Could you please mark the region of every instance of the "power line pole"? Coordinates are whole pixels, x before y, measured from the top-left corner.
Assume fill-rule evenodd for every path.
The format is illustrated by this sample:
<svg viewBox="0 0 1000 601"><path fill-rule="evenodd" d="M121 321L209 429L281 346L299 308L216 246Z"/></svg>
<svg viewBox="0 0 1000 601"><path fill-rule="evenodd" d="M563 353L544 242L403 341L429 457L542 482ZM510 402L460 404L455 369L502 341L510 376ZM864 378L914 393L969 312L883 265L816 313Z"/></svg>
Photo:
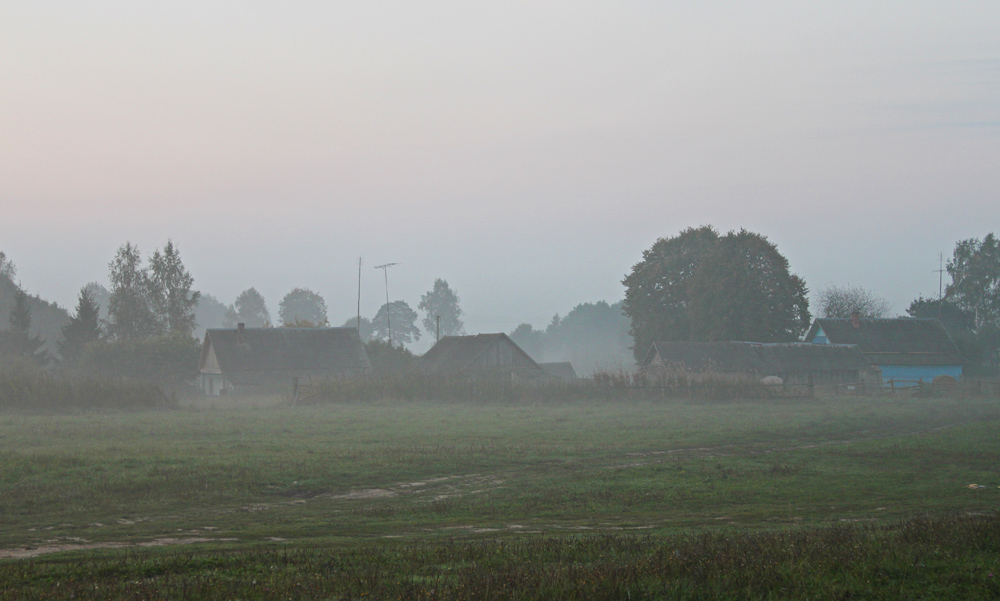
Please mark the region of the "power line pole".
<svg viewBox="0 0 1000 601"><path fill-rule="evenodd" d="M438 341L439 343L440 337L440 315L436 315L436 341Z"/></svg>
<svg viewBox="0 0 1000 601"><path fill-rule="evenodd" d="M943 252L939 254L939 270L932 270L939 274L939 294L937 310L938 315L938 319L940 319L941 315L943 299L943 273L946 271L943 267Z"/></svg>
<svg viewBox="0 0 1000 601"><path fill-rule="evenodd" d="M391 323L388 288L387 273L388 268L399 264L401 263L388 263L374 267L374 269L382 269L384 273L386 294L386 308L387 330L389 347L392 348L391 327Z"/></svg>
<svg viewBox="0 0 1000 601"><path fill-rule="evenodd" d="M360 306L361 296L361 279L362 261L362 257L359 257L359 271L358 284L357 307L357 331L360 340L361 338Z"/></svg>

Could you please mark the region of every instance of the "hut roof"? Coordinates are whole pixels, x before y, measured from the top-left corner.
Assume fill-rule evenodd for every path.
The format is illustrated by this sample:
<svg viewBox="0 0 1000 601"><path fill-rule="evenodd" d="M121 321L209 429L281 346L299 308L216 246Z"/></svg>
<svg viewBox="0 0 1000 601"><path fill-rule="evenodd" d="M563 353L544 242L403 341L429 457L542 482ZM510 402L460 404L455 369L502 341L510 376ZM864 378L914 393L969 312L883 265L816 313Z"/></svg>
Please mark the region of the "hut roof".
<svg viewBox="0 0 1000 601"><path fill-rule="evenodd" d="M478 360L495 346L500 345L509 346L518 365L502 366L498 365L494 368L504 369L518 367L543 374L542 368L533 359L505 334L496 332L495 334L481 334L462 336L447 336L442 338L420 358L416 365L417 370L427 373L445 374L462 372L484 368L475 366Z"/></svg>
<svg viewBox="0 0 1000 601"><path fill-rule="evenodd" d="M210 329L206 331L200 364L203 369L210 349L214 354L222 373L293 370L320 371L370 370L371 364L355 328L281 328L244 328L241 342L239 329Z"/></svg>
<svg viewBox="0 0 1000 601"><path fill-rule="evenodd" d="M851 319L823 319L816 319L806 337L806 342L812 342L821 327L830 343L857 345L859 349L872 363L894 365L960 365L965 363L964 359L940 321L936 319L897 318L893 319L858 319L856 328Z"/></svg>
<svg viewBox="0 0 1000 601"><path fill-rule="evenodd" d="M802 343L785 343L771 344L748 342L693 342L667 341L654 343L641 363L641 367L647 367L658 357L666 368L682 371L732 373L751 373L766 375L823 371L859 371L868 369L870 362L852 345L818 345Z"/></svg>
<svg viewBox="0 0 1000 601"><path fill-rule="evenodd" d="M547 373L551 376L567 380L572 380L578 377L571 363L569 362L545 362L538 365Z"/></svg>

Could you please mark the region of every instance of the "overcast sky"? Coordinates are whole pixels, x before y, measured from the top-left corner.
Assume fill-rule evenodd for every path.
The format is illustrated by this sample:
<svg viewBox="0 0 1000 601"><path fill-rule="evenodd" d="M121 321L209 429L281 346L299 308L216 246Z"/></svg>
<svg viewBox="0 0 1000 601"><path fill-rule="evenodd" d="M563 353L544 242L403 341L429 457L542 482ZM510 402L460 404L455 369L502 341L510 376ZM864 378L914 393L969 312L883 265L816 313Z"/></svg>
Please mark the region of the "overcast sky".
<svg viewBox="0 0 1000 601"><path fill-rule="evenodd" d="M0 248L14 261L24 288L72 308L78 289L90 280L107 281L107 263L126 239L148 254L172 238L201 290L229 303L244 288L257 286L276 313L278 300L294 286L313 288L326 298L333 323L355 314L358 257L363 255L362 312L370 317L386 297L379 262L402 262L389 273L389 296L415 304L439 276L460 293L469 332L510 330L525 320L539 327L581 302L623 298L622 277L656 239L705 223L724 231L744 227L768 235L814 292L830 284L866 286L889 299L899 313L918 295L937 295L938 252L949 253L957 240L1000 231L1000 2L778 2L403 2L55 2L14 0L0 5Z"/></svg>

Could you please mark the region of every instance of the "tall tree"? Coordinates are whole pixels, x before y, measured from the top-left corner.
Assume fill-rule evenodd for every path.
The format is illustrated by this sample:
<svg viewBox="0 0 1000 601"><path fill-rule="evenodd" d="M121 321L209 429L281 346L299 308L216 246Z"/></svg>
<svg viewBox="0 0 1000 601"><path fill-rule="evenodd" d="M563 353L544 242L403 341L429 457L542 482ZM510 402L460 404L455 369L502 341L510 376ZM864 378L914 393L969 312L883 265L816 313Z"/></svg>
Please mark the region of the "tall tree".
<svg viewBox="0 0 1000 601"><path fill-rule="evenodd" d="M301 288L294 288L279 302L279 317L285 326L323 326L328 323L326 303L320 295L312 290Z"/></svg>
<svg viewBox="0 0 1000 601"><path fill-rule="evenodd" d="M271 323L270 315L264 297L253 287L252 287L241 292L227 312L226 322L229 327L234 327L239 323L243 323L248 327L270 327Z"/></svg>
<svg viewBox="0 0 1000 601"><path fill-rule="evenodd" d="M77 364L86 346L91 343L97 342L101 338L100 317L100 309L88 288L84 286L79 293L76 313L62 329L62 338L58 346L60 355L64 363L71 365Z"/></svg>
<svg viewBox="0 0 1000 601"><path fill-rule="evenodd" d="M199 298L197 306L195 310L196 332L198 338L201 338L204 331L208 329L228 327L229 308L214 296L206 293L202 293Z"/></svg>
<svg viewBox="0 0 1000 601"><path fill-rule="evenodd" d="M418 308L426 314L422 322L425 330L431 335L436 335L439 318L441 336L450 336L464 334L464 325L461 319L462 311L459 305L459 298L456 292L451 289L445 280L439 278L434 281L433 289L422 295Z"/></svg>
<svg viewBox="0 0 1000 601"><path fill-rule="evenodd" d="M377 340L391 341L394 345L414 342L419 340L421 336L420 328L416 324L419 315L404 301L399 300L383 305L372 320L374 332L373 336ZM388 328L391 321L391 338Z"/></svg>
<svg viewBox="0 0 1000 601"><path fill-rule="evenodd" d="M121 340L132 340L144 338L159 334L161 330L151 302L149 275L144 267L138 247L126 241L118 250L114 259L109 265L109 277L111 284L111 293L108 310L109 318L109 333L113 338Z"/></svg>
<svg viewBox="0 0 1000 601"><path fill-rule="evenodd" d="M109 320L109 308L111 295L110 291L98 282L89 282L84 288L99 307L100 313L100 319L106 322Z"/></svg>
<svg viewBox="0 0 1000 601"><path fill-rule="evenodd" d="M374 339L374 329L372 321L366 317L361 316L360 327L358 327L358 317L353 317L344 322L343 327L353 328L358 330L360 339L364 344Z"/></svg>
<svg viewBox="0 0 1000 601"><path fill-rule="evenodd" d="M546 361L545 331L534 329L532 325L527 323L522 323L509 334L510 339L536 361Z"/></svg>
<svg viewBox="0 0 1000 601"><path fill-rule="evenodd" d="M12 261L8 259L3 251L0 251L0 276L13 280L16 275L16 268Z"/></svg>
<svg viewBox="0 0 1000 601"><path fill-rule="evenodd" d="M805 284L798 276L790 273L787 259L762 235L741 229L720 238L715 248L698 269L691 282L691 299L689 313L692 325L691 334L694 339L714 341L739 340L762 342L789 342L797 340L808 330L811 321Z"/></svg>
<svg viewBox="0 0 1000 601"><path fill-rule="evenodd" d="M850 318L855 311L863 318L883 318L888 317L891 308L889 302L863 287L846 286L842 287L830 286L817 293L818 313L823 318Z"/></svg>
<svg viewBox="0 0 1000 601"><path fill-rule="evenodd" d="M990 232L984 239L969 239L958 242L954 250L953 257L947 262L947 270L952 279L946 290L946 296L959 307L973 314L977 329L985 326L1000 327L1000 241Z"/></svg>
<svg viewBox="0 0 1000 601"><path fill-rule="evenodd" d="M597 370L613 370L630 366L632 362L629 349L632 345L629 329L629 319L623 314L621 303L608 304L602 300L595 303L580 303L562 318L555 318L545 331L544 342L547 361L570 361L578 371L587 374Z"/></svg>
<svg viewBox="0 0 1000 601"><path fill-rule="evenodd" d="M31 334L31 313L28 294L19 288L15 293L14 304L11 308L8 318L8 326L7 330L0 332L0 353L9 354L22 357L38 363L41 367L47 365L51 359L49 353L43 349L45 342L40 336Z"/></svg>
<svg viewBox="0 0 1000 601"><path fill-rule="evenodd" d="M656 340L741 340L765 342L794 341L806 331L810 322L806 287L801 278L789 272L788 262L764 236L744 230L730 232L721 238L710 226L687 230L675 237L659 239L625 278L626 294L623 311L631 319L635 358L640 358Z"/></svg>
<svg viewBox="0 0 1000 601"><path fill-rule="evenodd" d="M157 249L150 258L148 282L151 304L161 330L167 333L191 336L196 325L195 312L200 295L199 291L192 291L193 278L184 266L176 246L169 239L161 251Z"/></svg>
<svg viewBox="0 0 1000 601"><path fill-rule="evenodd" d="M658 239L651 248L643 252L643 259L635 265L622 282L626 288L623 310L631 321L631 333L635 342L634 351L636 358L641 358L653 342L660 340L689 340L691 336L688 310L691 296L689 290L691 278L704 258L717 244L719 235L710 225L697 228L687 228L675 237Z"/></svg>

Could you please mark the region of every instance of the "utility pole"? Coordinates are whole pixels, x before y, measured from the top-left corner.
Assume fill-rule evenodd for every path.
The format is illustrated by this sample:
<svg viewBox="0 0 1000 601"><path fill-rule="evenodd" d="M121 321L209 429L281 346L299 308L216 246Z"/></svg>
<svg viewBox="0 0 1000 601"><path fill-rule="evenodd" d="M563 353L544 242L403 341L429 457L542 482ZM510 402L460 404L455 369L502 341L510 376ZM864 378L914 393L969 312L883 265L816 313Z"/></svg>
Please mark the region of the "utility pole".
<svg viewBox="0 0 1000 601"><path fill-rule="evenodd" d="M939 274L939 296L937 309L938 315L938 319L942 318L941 317L941 313L943 300L943 273L946 271L943 267L943 252L939 254L939 270L933 270Z"/></svg>
<svg viewBox="0 0 1000 601"><path fill-rule="evenodd" d="M440 341L440 315L436 315L436 341Z"/></svg>
<svg viewBox="0 0 1000 601"><path fill-rule="evenodd" d="M387 275L387 271L389 267L401 264L399 263L388 263L374 267L374 269L382 269L385 277L386 301L386 310L387 328L389 347L392 348L391 327L391 323L388 288Z"/></svg>
<svg viewBox="0 0 1000 601"><path fill-rule="evenodd" d="M362 259L363 258L359 257L359 271L358 284L357 307L357 330L359 338L361 340L360 315L361 286L361 279ZM362 343L364 342L362 339Z"/></svg>

